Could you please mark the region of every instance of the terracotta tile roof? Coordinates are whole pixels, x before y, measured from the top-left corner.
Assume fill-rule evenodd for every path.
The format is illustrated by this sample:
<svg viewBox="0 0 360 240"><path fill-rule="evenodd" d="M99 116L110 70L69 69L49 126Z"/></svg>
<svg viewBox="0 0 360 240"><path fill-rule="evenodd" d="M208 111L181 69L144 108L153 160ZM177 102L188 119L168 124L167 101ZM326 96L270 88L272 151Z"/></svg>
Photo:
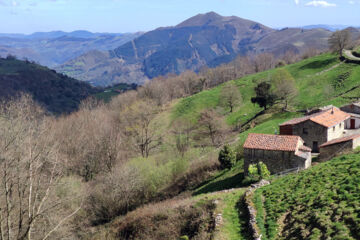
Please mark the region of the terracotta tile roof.
<svg viewBox="0 0 360 240"><path fill-rule="evenodd" d="M345 142L359 138L360 138L360 134L357 134L353 135L345 137L332 140L321 145L320 148L321 148L332 145Z"/></svg>
<svg viewBox="0 0 360 240"><path fill-rule="evenodd" d="M332 109L334 110L330 110L322 112L322 114L316 116L311 118L311 122L312 121L319 124L329 128L330 127L332 127L347 119L351 117L350 114L344 112L337 108Z"/></svg>
<svg viewBox="0 0 360 240"><path fill-rule="evenodd" d="M298 142L298 141L302 139L298 136L277 135L259 134L251 133L246 140L244 146L244 148L249 149L272 150L270 151L288 151L292 152L297 150Z"/></svg>
<svg viewBox="0 0 360 240"><path fill-rule="evenodd" d="M306 121L310 119L312 115L303 117L297 118L295 118L283 123L284 124L280 124L280 126L293 125L295 125Z"/></svg>
<svg viewBox="0 0 360 240"><path fill-rule="evenodd" d="M312 152L312 149L306 146L303 145L299 147L299 150L307 152Z"/></svg>
<svg viewBox="0 0 360 240"><path fill-rule="evenodd" d="M281 126L291 125L295 125L305 121L310 120L325 127L329 128L334 126L340 123L349 118L350 118L350 114L346 113L335 107L333 108L325 111L300 118L296 118L286 122L280 125Z"/></svg>

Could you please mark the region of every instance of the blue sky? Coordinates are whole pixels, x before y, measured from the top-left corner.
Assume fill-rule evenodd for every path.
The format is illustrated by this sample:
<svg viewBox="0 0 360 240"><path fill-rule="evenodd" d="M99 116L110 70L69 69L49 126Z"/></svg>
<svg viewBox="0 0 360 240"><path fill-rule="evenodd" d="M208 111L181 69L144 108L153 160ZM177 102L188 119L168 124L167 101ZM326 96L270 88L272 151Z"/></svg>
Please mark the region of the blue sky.
<svg viewBox="0 0 360 240"><path fill-rule="evenodd" d="M260 22L271 27L300 26L314 24L331 24L360 25L360 0L243 0L0 0L0 33L30 33L38 31L65 30L63 31L86 30L97 32L124 32L147 31L163 26L172 26L196 14L214 11L225 16L233 15Z"/></svg>

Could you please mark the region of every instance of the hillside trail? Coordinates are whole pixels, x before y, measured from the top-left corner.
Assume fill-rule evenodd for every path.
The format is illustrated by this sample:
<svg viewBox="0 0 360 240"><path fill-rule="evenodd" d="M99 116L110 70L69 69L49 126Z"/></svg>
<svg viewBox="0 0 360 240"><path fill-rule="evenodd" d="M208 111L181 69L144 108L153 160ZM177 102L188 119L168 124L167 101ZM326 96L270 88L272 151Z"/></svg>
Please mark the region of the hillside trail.
<svg viewBox="0 0 360 240"><path fill-rule="evenodd" d="M338 67L345 62L341 62L329 68L315 74L315 76L318 76L330 71Z"/></svg>
<svg viewBox="0 0 360 240"><path fill-rule="evenodd" d="M360 62L360 58L353 55L351 50L344 50L343 54L344 52L344 56L345 54L349 59L354 60L359 60Z"/></svg>

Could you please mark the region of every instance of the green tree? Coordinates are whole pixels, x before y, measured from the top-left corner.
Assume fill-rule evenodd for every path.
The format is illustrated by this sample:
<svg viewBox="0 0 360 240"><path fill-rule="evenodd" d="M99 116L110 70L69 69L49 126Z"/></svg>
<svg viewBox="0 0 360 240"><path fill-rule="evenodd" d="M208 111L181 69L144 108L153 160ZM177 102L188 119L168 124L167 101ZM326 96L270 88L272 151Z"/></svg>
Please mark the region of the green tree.
<svg viewBox="0 0 360 240"><path fill-rule="evenodd" d="M264 110L266 110L268 106L272 106L274 103L275 97L272 93L271 90L271 86L269 83L265 82L262 82L256 86L254 90L255 90L256 96L252 98L251 99L252 103L255 103L264 108Z"/></svg>
<svg viewBox="0 0 360 240"><path fill-rule="evenodd" d="M297 96L298 92L297 87L296 89L295 81L291 74L285 69L279 69L272 75L271 80L272 84L274 87L274 94L278 100L282 101L284 104L284 110L286 110L290 101L292 100Z"/></svg>
<svg viewBox="0 0 360 240"><path fill-rule="evenodd" d="M236 159L236 155L232 149L229 146L225 145L223 149L219 152L219 156L218 159L220 163L222 169L229 169L233 167L235 163Z"/></svg>
<svg viewBox="0 0 360 240"><path fill-rule="evenodd" d="M220 102L223 107L228 108L230 113L232 113L234 108L242 103L242 97L237 86L234 82L230 82L226 84L222 87L222 88L220 96Z"/></svg>

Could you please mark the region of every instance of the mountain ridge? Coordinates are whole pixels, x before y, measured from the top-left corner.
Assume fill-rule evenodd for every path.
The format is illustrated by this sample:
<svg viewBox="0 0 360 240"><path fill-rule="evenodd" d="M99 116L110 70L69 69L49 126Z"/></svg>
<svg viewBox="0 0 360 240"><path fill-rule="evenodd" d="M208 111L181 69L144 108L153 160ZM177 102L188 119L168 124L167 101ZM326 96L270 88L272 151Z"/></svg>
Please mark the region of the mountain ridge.
<svg viewBox="0 0 360 240"><path fill-rule="evenodd" d="M148 32L108 52L109 57L84 69L74 64L84 62L84 55L78 58L72 59L56 69L59 71L82 80L88 81L97 85L112 85L120 82L141 84L155 77L172 73L178 74L187 70L197 71L204 66L215 67L221 64L229 62L239 55L252 55L267 52L276 55L281 55L288 51L292 51L301 54L311 47L322 50L327 48L327 39L331 35L331 31L324 29L312 29L288 28L277 30L270 28L260 23L234 16L225 17L213 12L198 14L174 26L159 28Z"/></svg>

